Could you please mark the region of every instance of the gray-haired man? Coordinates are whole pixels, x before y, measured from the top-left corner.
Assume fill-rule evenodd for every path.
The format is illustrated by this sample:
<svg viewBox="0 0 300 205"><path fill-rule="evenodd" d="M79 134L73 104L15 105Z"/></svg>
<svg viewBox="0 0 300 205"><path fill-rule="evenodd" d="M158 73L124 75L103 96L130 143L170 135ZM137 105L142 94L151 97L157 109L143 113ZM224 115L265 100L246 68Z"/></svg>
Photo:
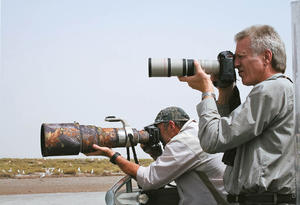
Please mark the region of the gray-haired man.
<svg viewBox="0 0 300 205"><path fill-rule="evenodd" d="M277 33L270 25L250 27L240 32L236 36L235 64L244 85L254 86L244 102L229 114L228 109L228 101L231 97L234 86L219 90L219 96L217 104L213 94L214 88L210 77L202 70L200 65L195 62L197 70L195 75L190 77L181 77L180 80L188 82L189 86L202 92L204 97L197 107L199 118L199 136L201 144L204 150L210 153L224 152L234 148L237 152L232 157L232 162L227 166L224 176L225 189L230 193L228 201L243 204L295 204L295 147L296 139L294 135L294 91L292 81L283 74L286 68L286 57L284 44Z"/></svg>

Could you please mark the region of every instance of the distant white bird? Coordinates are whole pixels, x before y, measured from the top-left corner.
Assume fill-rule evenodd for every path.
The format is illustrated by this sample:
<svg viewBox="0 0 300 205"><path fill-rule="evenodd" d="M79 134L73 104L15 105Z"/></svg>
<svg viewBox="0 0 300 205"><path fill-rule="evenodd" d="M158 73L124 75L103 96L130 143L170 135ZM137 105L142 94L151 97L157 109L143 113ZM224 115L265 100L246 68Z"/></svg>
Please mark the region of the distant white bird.
<svg viewBox="0 0 300 205"><path fill-rule="evenodd" d="M11 167L8 171L8 172L12 172L12 168Z"/></svg>
<svg viewBox="0 0 300 205"><path fill-rule="evenodd" d="M49 168L46 168L45 171L45 175L51 175L51 172Z"/></svg>
<svg viewBox="0 0 300 205"><path fill-rule="evenodd" d="M94 172L93 168L91 171L91 174L95 173Z"/></svg>
<svg viewBox="0 0 300 205"><path fill-rule="evenodd" d="M77 168L79 169L77 169L79 173L81 172L80 167Z"/></svg>
<svg viewBox="0 0 300 205"><path fill-rule="evenodd" d="M22 174L25 175L25 171L23 170L22 169Z"/></svg>
<svg viewBox="0 0 300 205"><path fill-rule="evenodd" d="M44 174L43 172L40 176L40 178L42 178L46 176L45 172Z"/></svg>

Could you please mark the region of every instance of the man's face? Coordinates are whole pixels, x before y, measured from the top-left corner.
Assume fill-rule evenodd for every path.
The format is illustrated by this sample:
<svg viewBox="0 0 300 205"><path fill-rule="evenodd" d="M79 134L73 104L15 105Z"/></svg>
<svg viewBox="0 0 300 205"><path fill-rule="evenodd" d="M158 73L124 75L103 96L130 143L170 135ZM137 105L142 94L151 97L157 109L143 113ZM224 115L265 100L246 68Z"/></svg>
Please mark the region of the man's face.
<svg viewBox="0 0 300 205"><path fill-rule="evenodd" d="M156 126L159 128L162 140L164 145L168 143L169 142L171 138L170 137L170 132L167 130L169 129L169 124L167 123L166 122L167 125L164 124L166 123L161 123L160 123ZM166 126L168 125L168 126L167 128Z"/></svg>
<svg viewBox="0 0 300 205"><path fill-rule="evenodd" d="M250 46L250 41L249 37L246 37L242 39L238 41L237 40L235 55L235 66L238 70L239 75L242 79L243 84L246 85L254 85L264 80L262 78L264 70L265 69L263 63L263 55L259 55L253 54L252 49Z"/></svg>

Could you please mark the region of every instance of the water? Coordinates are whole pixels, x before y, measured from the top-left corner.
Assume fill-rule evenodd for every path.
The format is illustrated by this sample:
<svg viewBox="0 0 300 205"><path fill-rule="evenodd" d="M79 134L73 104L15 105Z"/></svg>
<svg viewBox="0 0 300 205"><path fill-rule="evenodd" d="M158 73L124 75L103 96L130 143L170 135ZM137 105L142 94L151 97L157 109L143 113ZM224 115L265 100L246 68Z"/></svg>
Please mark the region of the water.
<svg viewBox="0 0 300 205"><path fill-rule="evenodd" d="M63 205L67 204L78 205L90 204L105 205L105 196L106 192L81 192L77 193L56 193L38 194L34 194L12 195L0 195L0 204L3 205L21 205L19 204L26 205Z"/></svg>

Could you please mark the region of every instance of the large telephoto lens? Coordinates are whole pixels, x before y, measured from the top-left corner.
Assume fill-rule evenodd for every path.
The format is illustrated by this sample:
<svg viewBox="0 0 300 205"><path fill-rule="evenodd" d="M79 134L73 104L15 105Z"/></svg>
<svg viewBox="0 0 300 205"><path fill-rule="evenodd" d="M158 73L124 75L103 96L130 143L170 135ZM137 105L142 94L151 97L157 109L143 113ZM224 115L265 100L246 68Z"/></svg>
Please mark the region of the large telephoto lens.
<svg viewBox="0 0 300 205"><path fill-rule="evenodd" d="M181 59L161 58L149 58L148 61L149 77L160 77L181 76L190 76L194 75L195 71L194 64L194 60L192 59ZM219 66L219 61L215 60L198 60L198 61L203 69L204 69L206 73L211 74L218 74L219 72L220 64Z"/></svg>
<svg viewBox="0 0 300 205"><path fill-rule="evenodd" d="M95 151L93 148L93 144L96 144L100 146L111 147L127 147L134 146L138 143L144 143L142 144L152 143L153 140L147 131L141 130L139 131L133 128L132 131L133 131L132 144L130 142L126 134L125 128L104 128L98 127L91 125L80 125L77 123L43 123L41 127L41 151L43 157L50 156L73 155L77 155L81 152L82 153L89 153Z"/></svg>

